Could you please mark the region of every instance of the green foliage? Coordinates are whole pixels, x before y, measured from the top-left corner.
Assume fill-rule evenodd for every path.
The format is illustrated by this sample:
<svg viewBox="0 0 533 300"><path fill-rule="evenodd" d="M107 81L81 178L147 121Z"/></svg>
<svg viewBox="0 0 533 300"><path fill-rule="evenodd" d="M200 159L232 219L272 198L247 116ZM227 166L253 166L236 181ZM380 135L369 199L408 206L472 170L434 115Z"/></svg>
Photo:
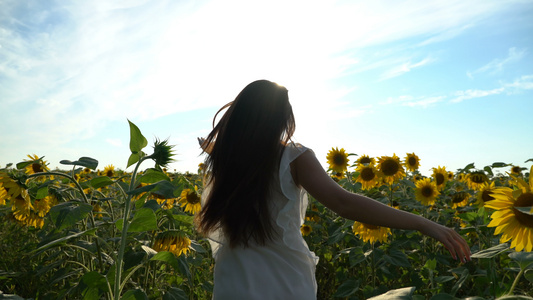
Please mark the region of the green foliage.
<svg viewBox="0 0 533 300"><path fill-rule="evenodd" d="M62 164L72 166L71 171L56 171L30 175L24 174L24 168L34 163L42 164L42 158L17 164L17 169L3 169L26 188L34 204L38 201L56 201L44 217L42 226L23 226L14 217L11 206L0 206L0 299L32 299L211 299L213 287L213 262L207 241L199 236L194 227L194 217L176 202L184 189L202 188L202 174L167 173L159 167L172 156L171 146L156 139L157 155L146 155L142 150L149 144L137 126L129 121L131 154L126 167L136 166L133 172L117 170L113 176L96 171L99 162L86 156L74 161L62 160ZM507 243L500 244L493 228L487 227L491 210L474 205L476 193L461 182L450 180L441 191L441 196L435 205L427 208L414 199L414 173L396 183L365 190L353 179L360 174L347 172L338 183L349 191L364 194L385 204L420 215L457 230L467 239L473 251L472 262L462 263L454 261L443 246L417 232L393 230L385 242L366 243L352 232L353 222L339 217L311 197L305 223L311 228L310 234L304 237L310 248L320 259L316 269L319 299L467 299L472 300L495 299L533 299L533 257L531 253L512 251ZM181 255L169 248L159 249L165 242L158 240L176 233L191 243ZM484 168L485 173L502 187L508 178L494 175L496 169L510 165L498 162ZM470 197L469 206L453 207L453 195L465 191ZM146 159L159 160L158 166L139 172L139 165ZM476 170L473 163L460 170L467 173Z"/></svg>

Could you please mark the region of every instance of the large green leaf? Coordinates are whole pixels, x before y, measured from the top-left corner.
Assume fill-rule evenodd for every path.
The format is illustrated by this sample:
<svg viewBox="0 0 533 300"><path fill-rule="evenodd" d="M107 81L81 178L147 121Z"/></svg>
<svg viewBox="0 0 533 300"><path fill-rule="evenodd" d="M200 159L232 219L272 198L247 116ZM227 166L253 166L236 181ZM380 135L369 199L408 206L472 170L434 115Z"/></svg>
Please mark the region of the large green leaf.
<svg viewBox="0 0 533 300"><path fill-rule="evenodd" d="M131 152L135 154L140 152L143 148L147 146L148 143L146 139L142 134L140 130L135 124L128 120L128 121L130 128L130 144L129 144Z"/></svg>
<svg viewBox="0 0 533 300"><path fill-rule="evenodd" d="M498 245L478 252L473 254L471 257L474 258L492 258L503 252L508 250L509 249L509 245L505 243Z"/></svg>
<svg viewBox="0 0 533 300"><path fill-rule="evenodd" d="M355 293L359 288L360 283L359 280L353 279L348 279L348 280L342 283L339 287L334 295L334 297L347 297Z"/></svg>
<svg viewBox="0 0 533 300"><path fill-rule="evenodd" d="M32 251L33 252L37 252L48 249L49 248L55 246L60 245L71 239L72 239L85 235L93 234L96 230L96 228L93 228L85 231L79 232L62 237L52 241Z"/></svg>
<svg viewBox="0 0 533 300"><path fill-rule="evenodd" d="M179 262L175 255L173 253L166 251L160 251L149 260L161 261L165 262L171 265L175 270L179 270Z"/></svg>
<svg viewBox="0 0 533 300"><path fill-rule="evenodd" d="M148 297L145 292L139 289L134 289L136 290L128 290L121 298L121 300L148 300Z"/></svg>
<svg viewBox="0 0 533 300"><path fill-rule="evenodd" d="M157 230L157 218L153 210L149 208L143 208L136 210L134 215L128 228L128 232L140 232L152 230ZM119 219L115 224L118 229L122 231L123 223L123 219Z"/></svg>
<svg viewBox="0 0 533 300"><path fill-rule="evenodd" d="M88 157L82 157L75 161L65 160L61 160L60 163L66 165L74 165L86 167L95 171L98 165L98 161L95 159Z"/></svg>
<svg viewBox="0 0 533 300"><path fill-rule="evenodd" d="M114 183L114 181L110 178L106 176L99 176L101 177L96 177L90 180L90 183L92 187L96 189L110 185Z"/></svg>
<svg viewBox="0 0 533 300"><path fill-rule="evenodd" d="M103 291L107 291L108 290L107 279L105 276L95 271L92 271L87 273L82 276L81 280L87 287L92 288L97 288Z"/></svg>
<svg viewBox="0 0 533 300"><path fill-rule="evenodd" d="M376 300L397 299L411 299L413 293L415 289L415 287L404 287L406 288L401 288L387 291L386 293L373 297L372 297L367 300Z"/></svg>
<svg viewBox="0 0 533 300"><path fill-rule="evenodd" d="M166 180L166 181L170 181L170 179L167 175L160 171L156 169L152 168L148 169L147 169L139 179L140 182L150 184Z"/></svg>
<svg viewBox="0 0 533 300"><path fill-rule="evenodd" d="M522 270L533 268L533 252L514 252L509 254L509 257L516 261L519 265Z"/></svg>
<svg viewBox="0 0 533 300"><path fill-rule="evenodd" d="M86 218L89 213L94 209L90 204L79 202L73 201L69 201L54 206L50 209L49 214L52 220L56 227L60 230L67 228L74 225L80 221Z"/></svg>
<svg viewBox="0 0 533 300"><path fill-rule="evenodd" d="M163 299L164 300L188 300L189 298L186 293L182 290L178 288L174 287L172 287L164 294Z"/></svg>

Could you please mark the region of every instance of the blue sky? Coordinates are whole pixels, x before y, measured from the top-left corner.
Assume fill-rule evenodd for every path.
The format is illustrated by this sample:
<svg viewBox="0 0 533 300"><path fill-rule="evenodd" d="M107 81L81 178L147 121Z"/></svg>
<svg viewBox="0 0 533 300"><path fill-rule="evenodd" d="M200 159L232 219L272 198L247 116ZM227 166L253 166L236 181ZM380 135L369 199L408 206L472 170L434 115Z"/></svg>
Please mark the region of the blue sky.
<svg viewBox="0 0 533 300"><path fill-rule="evenodd" d="M29 154L44 156L52 168L61 167L59 160L88 156L99 160L100 170L109 164L125 170L129 151L129 119L139 127L151 145L156 137L176 145L177 160L169 169L180 171L195 171L202 159L195 137L208 135L213 115L219 107L232 100L245 85L257 79L269 79L287 87L297 122L295 140L313 149L326 168L325 157L331 147L341 147L352 153L378 156L395 154L403 158L407 152L415 152L420 157L422 174L428 174L433 167L442 166L453 171L473 162L479 169L494 162L505 162L529 168L533 152L533 0L490 1L277 1L56 1L0 0L0 130L1 134L0 165L20 162Z"/></svg>

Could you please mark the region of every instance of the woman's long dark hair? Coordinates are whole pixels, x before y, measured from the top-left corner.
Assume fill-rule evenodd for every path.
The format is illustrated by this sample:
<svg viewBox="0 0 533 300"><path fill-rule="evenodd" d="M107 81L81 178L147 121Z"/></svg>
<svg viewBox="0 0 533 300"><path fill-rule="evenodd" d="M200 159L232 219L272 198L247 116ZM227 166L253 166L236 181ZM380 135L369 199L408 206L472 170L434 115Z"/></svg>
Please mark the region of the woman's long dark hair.
<svg viewBox="0 0 533 300"><path fill-rule="evenodd" d="M275 235L267 202L275 174L278 170L280 159L284 148L294 132L295 128L294 116L289 102L287 89L267 80L258 80L247 85L234 100L219 110L228 109L221 119L204 141L202 147L208 154L205 163L208 174L208 184L211 185L211 190L198 216L198 230L205 235L220 228L229 241L230 248L239 245L248 246L250 239L263 245Z"/></svg>

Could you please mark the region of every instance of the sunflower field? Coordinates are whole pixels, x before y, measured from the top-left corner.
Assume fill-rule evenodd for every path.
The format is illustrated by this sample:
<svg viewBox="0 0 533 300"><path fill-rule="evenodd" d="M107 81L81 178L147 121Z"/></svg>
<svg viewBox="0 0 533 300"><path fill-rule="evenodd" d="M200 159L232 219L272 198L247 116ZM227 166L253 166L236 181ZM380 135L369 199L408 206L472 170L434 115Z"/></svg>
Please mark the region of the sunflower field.
<svg viewBox="0 0 533 300"><path fill-rule="evenodd" d="M149 143L136 125L130 122L130 154L127 166L134 170L126 172L109 165L100 170L96 159L87 157L59 162L68 170L50 170L44 158L29 154L27 160L0 168L0 299L211 299L213 284L213 263L208 242L195 231L194 216L199 210L205 169L201 163L197 173L171 173L164 167L172 161L173 147L166 141L155 140L152 155L142 151ZM376 157L347 153L344 149L332 148L327 155L330 177L347 190L365 195L390 206L420 215L456 230L467 240L472 250L472 262L455 261L441 244L414 231L395 230L347 220L336 215L312 198L301 231L310 248L320 258L316 271L319 299L471 299L533 299L533 181L530 177L532 170L500 162L479 169L472 164L453 172L442 166L434 166L432 176L426 177L419 172L420 158L414 153ZM155 161L155 167L141 170L142 163L148 160Z"/></svg>

